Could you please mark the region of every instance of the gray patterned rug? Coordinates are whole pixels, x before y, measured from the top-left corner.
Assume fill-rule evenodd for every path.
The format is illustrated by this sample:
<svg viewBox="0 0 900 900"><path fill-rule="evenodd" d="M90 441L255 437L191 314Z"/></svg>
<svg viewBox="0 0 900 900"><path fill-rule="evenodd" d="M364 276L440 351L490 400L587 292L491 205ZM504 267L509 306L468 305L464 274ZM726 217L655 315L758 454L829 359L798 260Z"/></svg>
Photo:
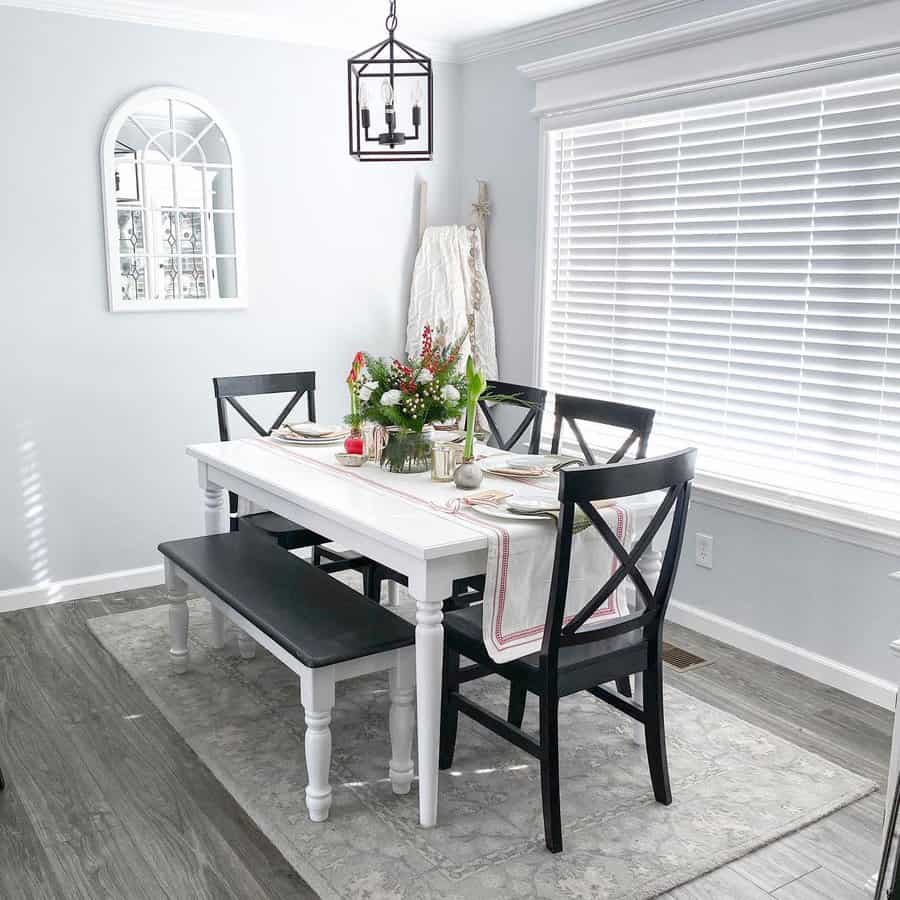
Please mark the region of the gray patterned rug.
<svg viewBox="0 0 900 900"><path fill-rule="evenodd" d="M388 744L386 674L339 683L333 723L332 808L328 823L311 824L305 810L304 724L294 675L262 650L252 662L239 659L233 632L223 652L208 647L208 605L191 600L191 669L185 676L173 676L168 668L166 606L92 619L92 630L301 875L324 898L557 898L647 900L859 799L875 788L871 783L804 750L671 688L666 691L670 768L675 803L667 808L654 803L644 752L632 743L630 721L586 694L565 700L560 712L564 854L552 856L544 849L538 767L533 759L461 716L454 770L441 774L439 826L428 831L417 827L417 793L394 797L387 778ZM468 686L470 694L498 711L506 708L503 682L486 679ZM533 697L524 727L535 729Z"/></svg>

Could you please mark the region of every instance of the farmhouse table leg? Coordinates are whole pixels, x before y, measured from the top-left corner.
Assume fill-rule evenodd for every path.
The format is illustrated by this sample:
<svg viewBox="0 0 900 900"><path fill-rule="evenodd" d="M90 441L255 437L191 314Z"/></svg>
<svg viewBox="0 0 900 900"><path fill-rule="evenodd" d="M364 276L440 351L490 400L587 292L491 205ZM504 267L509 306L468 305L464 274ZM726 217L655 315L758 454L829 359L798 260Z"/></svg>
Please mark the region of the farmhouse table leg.
<svg viewBox="0 0 900 900"><path fill-rule="evenodd" d="M201 467L201 484L204 494L204 523L206 535L222 533L228 530L225 518L224 489L206 480L205 473ZM224 648L225 636L225 618L223 612L210 603L211 629L211 646L216 649Z"/></svg>
<svg viewBox="0 0 900 900"><path fill-rule="evenodd" d="M170 560L166 559L164 563L165 571L165 580L169 603L170 656L172 671L176 674L183 674L187 671L189 659L188 642L189 612L186 601L187 597L187 586L177 575L175 567Z"/></svg>
<svg viewBox="0 0 900 900"><path fill-rule="evenodd" d="M432 827L437 823L438 767L443 647L442 598L451 594L453 577L442 577L434 570L441 568L436 560L428 568L416 573L409 573L409 589L416 601L416 676L417 732L420 822L423 827Z"/></svg>
<svg viewBox="0 0 900 900"><path fill-rule="evenodd" d="M414 706L415 690L415 655L414 648L406 648L397 651L395 664L389 672L389 683L390 703L389 726L391 742L391 757L389 772L393 793L401 795L409 793L414 774L414 769L411 755L415 720Z"/></svg>

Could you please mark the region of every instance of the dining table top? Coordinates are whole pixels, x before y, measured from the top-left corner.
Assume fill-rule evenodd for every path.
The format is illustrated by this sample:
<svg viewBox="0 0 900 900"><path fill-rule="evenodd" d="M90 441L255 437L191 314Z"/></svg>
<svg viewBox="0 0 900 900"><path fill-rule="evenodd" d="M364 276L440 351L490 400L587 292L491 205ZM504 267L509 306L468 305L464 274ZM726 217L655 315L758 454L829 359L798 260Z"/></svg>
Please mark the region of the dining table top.
<svg viewBox="0 0 900 900"><path fill-rule="evenodd" d="M486 537L449 515L441 515L438 510L404 496L407 492L415 497L416 482L428 482L449 498L460 495L453 483L438 484L431 481L429 473L401 474L387 472L371 461L358 469L338 466L334 454L342 449L341 444L287 446L272 438L249 438L237 440L190 445L186 452L199 462L248 482L285 500L340 523L353 530L369 531L376 525L380 540L415 558L432 559L486 548Z"/></svg>

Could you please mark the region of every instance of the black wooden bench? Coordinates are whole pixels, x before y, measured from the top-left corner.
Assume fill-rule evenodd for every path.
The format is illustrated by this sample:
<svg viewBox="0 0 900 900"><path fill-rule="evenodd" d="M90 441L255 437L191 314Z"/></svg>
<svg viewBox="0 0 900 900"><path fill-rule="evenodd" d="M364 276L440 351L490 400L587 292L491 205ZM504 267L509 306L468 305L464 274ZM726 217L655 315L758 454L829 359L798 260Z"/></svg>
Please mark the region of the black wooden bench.
<svg viewBox="0 0 900 900"><path fill-rule="evenodd" d="M249 530L161 543L170 603L170 652L174 670L181 674L188 669L188 589L193 589L300 677L300 693L307 727L305 746L309 782L305 793L311 820L325 821L332 803L329 776L331 748L330 722L337 681L387 669L390 679L390 727L392 754L389 771L394 793L407 794L414 774L411 753L414 724L413 701L415 690L414 626L318 569Z"/></svg>

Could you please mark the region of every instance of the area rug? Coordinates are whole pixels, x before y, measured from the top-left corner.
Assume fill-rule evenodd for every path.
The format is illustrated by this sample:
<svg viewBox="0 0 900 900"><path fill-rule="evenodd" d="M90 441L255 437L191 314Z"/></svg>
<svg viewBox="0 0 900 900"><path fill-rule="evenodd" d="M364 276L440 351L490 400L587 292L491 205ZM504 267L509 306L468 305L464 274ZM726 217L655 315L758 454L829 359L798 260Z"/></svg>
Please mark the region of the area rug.
<svg viewBox="0 0 900 900"><path fill-rule="evenodd" d="M295 676L260 648L254 660L240 659L232 632L223 651L210 649L208 604L191 600L190 672L176 677L168 667L167 610L165 606L92 619L88 625L292 865L322 897L385 900L444 898L555 898L647 900L822 817L872 791L875 785L794 745L671 688L666 689L669 760L674 802L669 808L654 803L644 751L633 742L630 720L586 694L562 702L560 718L564 853L552 856L544 847L537 761L461 716L454 769L441 774L437 828L418 828L416 790L403 797L394 796L386 774L389 756L387 674L339 683L333 721L332 808L328 823L311 824L305 810L304 726ZM505 683L492 678L467 685L469 693L493 709L506 710ZM534 730L536 711L531 697L524 727Z"/></svg>

